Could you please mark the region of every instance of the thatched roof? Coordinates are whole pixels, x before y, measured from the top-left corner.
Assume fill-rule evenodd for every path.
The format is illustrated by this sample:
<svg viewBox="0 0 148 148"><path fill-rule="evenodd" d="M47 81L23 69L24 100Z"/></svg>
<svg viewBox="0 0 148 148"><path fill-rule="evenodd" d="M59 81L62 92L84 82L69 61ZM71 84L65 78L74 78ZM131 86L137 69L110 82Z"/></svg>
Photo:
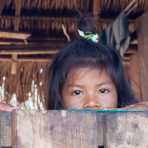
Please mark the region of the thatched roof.
<svg viewBox="0 0 148 148"><path fill-rule="evenodd" d="M0 29L5 30L14 31L21 32L19 31L28 32L32 34L36 34L37 31L38 33L39 34L46 35L45 37L51 38L54 37L62 37L61 33L62 29L61 25L63 24L68 27L68 32L72 34L75 30L76 20L77 15L80 11L82 12L87 11L96 15L98 15L99 20L100 24L106 23L108 19L113 19L129 4L130 0L71 0L73 1L67 0L1 0L0 13ZM146 0L137 0L138 5L130 15L130 19L135 19L141 15L148 7Z"/></svg>

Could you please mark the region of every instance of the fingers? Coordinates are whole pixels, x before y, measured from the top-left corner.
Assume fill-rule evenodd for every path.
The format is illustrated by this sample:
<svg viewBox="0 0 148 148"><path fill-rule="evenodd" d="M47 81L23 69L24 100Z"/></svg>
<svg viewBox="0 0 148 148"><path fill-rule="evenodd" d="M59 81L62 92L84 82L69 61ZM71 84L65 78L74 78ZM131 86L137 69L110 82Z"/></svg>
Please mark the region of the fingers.
<svg viewBox="0 0 148 148"><path fill-rule="evenodd" d="M146 101L144 102L142 102L130 105L127 106L122 108L123 109L148 109L148 102Z"/></svg>
<svg viewBox="0 0 148 148"><path fill-rule="evenodd" d="M0 111L4 111L11 112L15 110L17 110L17 108L16 107L12 107L12 106L4 103L0 103Z"/></svg>

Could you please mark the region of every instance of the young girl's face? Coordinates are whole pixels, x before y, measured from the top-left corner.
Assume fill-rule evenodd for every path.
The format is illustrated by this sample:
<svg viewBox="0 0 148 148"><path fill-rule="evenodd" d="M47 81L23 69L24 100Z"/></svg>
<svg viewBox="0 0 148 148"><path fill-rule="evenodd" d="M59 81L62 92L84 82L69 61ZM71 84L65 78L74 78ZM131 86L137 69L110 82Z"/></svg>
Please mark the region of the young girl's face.
<svg viewBox="0 0 148 148"><path fill-rule="evenodd" d="M117 93L116 88L114 84L109 76L105 71L101 71L95 68L80 68L72 70L71 70L65 83L63 88L62 93L64 108L67 109L83 109L87 108L94 109L107 109L116 108L117 106Z"/></svg>

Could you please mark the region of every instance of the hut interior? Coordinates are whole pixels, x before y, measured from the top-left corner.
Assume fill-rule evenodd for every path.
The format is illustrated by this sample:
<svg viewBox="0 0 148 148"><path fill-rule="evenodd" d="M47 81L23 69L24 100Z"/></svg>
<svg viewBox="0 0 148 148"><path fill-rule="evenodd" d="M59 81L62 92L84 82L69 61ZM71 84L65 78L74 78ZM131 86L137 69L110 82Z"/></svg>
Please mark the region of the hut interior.
<svg viewBox="0 0 148 148"><path fill-rule="evenodd" d="M80 12L87 12L97 16L97 24L98 30L101 30L108 25L112 23L119 14L127 7L131 0L60 0L0 0L0 101L4 101L13 105L20 105L27 108L27 102L29 107L29 108L44 109L46 105L47 95L47 88L46 84L47 80L47 69L58 50L63 47L66 42L68 42L68 38L64 32L65 28L71 39L75 38L77 30L77 17ZM124 56L123 61L130 80L131 84L136 96L142 100L144 100L141 89L140 74L140 64L138 56L140 50L138 47L138 41L139 19L147 10L148 6L148 2L145 0L135 0L137 4L128 16L128 26L131 38L130 45ZM27 100L32 100L32 104Z"/></svg>

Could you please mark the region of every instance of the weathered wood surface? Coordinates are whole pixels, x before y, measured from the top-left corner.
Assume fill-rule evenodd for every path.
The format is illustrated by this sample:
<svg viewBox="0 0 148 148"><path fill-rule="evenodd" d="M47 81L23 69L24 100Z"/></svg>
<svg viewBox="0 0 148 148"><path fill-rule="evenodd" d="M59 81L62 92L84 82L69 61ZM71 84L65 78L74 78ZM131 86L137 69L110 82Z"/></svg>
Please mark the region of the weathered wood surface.
<svg viewBox="0 0 148 148"><path fill-rule="evenodd" d="M101 116L96 118L96 113L94 112L86 112L88 113L82 112L71 112L51 111L47 113L31 112L18 112L17 115L17 147L22 148L46 148L44 147L53 148L97 148L100 142L101 144L102 142L102 128ZM99 122L100 120L100 124L96 124Z"/></svg>
<svg viewBox="0 0 148 148"><path fill-rule="evenodd" d="M12 145L12 131L11 133L12 125L12 118L11 113L7 112L0 112L0 148L3 147L8 147Z"/></svg>
<svg viewBox="0 0 148 148"><path fill-rule="evenodd" d="M143 13L145 14L139 18L139 22L138 39L138 51L140 66L140 82L142 97L143 100L146 101L148 100L147 94L148 86L148 75L147 77L148 73L148 12L145 12L147 13Z"/></svg>
<svg viewBox="0 0 148 148"><path fill-rule="evenodd" d="M141 80L140 75L141 77L140 72L141 66L139 60L139 55L137 51L136 53L131 56L129 70L129 74L128 72L130 82L131 84L131 86L133 90L135 97L138 98L139 102L140 101L142 100L141 89L141 84L140 80L141 82L140 78Z"/></svg>
<svg viewBox="0 0 148 148"><path fill-rule="evenodd" d="M104 128L107 129L103 132L105 132L104 142L105 144L105 148L148 148L148 112L129 112L127 113L120 113L108 114L106 117L106 121L108 122L105 122L106 124Z"/></svg>
<svg viewBox="0 0 148 148"><path fill-rule="evenodd" d="M0 136L4 138L0 138L1 143L0 147L12 146L14 148L76 148L99 148L99 146L104 146L104 148L148 148L148 111L119 112L111 112L113 113L105 112L92 112L88 111L86 112L78 111L74 112L64 111L57 111L39 112L31 111L29 112L19 111L14 115L13 124L12 123L12 118L5 113L0 113ZM1 123L8 121L10 120L9 125ZM9 128L13 126L13 130ZM5 127L9 127L8 129ZM7 135L7 137L3 135Z"/></svg>
<svg viewBox="0 0 148 148"><path fill-rule="evenodd" d="M46 148L44 147L53 148L60 148L58 147L67 148L96 148L102 145L106 148L148 148L148 142L147 138L148 132L148 112L137 112L115 113L106 113L84 112L65 112L51 111L44 114L40 113L18 112L17 117L17 147L26 148L34 148L32 147L41 148Z"/></svg>

